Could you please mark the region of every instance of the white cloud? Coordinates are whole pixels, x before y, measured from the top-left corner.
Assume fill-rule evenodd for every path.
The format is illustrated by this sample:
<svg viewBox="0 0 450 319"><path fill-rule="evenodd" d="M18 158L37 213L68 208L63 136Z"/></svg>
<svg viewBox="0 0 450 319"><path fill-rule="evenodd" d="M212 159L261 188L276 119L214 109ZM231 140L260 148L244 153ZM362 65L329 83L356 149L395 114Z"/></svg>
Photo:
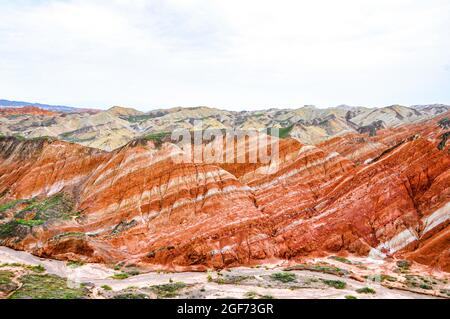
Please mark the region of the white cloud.
<svg viewBox="0 0 450 319"><path fill-rule="evenodd" d="M0 83L2 97L71 105L108 107L114 103L148 109L159 107L205 105L217 106L231 109L265 107L295 107L305 104L331 106L343 103L375 106L395 103L412 104L437 102L450 103L450 36L450 2L442 0L423 1L419 0L268 1L206 0L92 0L40 1L23 0L10 3L0 2Z"/></svg>

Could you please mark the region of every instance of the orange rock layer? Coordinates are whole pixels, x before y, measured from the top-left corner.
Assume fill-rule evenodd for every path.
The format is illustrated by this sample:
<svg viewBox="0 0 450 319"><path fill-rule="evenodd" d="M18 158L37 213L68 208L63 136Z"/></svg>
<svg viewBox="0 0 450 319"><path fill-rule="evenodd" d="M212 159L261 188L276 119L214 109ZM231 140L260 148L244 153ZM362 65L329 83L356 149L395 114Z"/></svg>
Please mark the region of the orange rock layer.
<svg viewBox="0 0 450 319"><path fill-rule="evenodd" d="M1 138L0 143L0 201L5 205L0 220L3 225L27 216L25 204L7 205L15 199L45 199L63 193L73 200L76 216L69 218L51 218L31 226L20 226L18 233L8 234L0 232L0 243L51 258L110 263L125 262L181 269L204 269L208 267L228 267L253 264L278 259L294 259L327 254L348 253L376 258L403 257L450 272L449 234L450 204L450 157L447 146L439 148L440 138L445 132L434 119L427 122L381 131L375 136L352 134L338 137L316 146L304 145L291 138L280 140L280 158L269 163L244 164L209 164L179 163L184 154L179 146L167 142L158 147L150 141L136 140L118 150L109 153L59 141L46 140L20 141L14 138Z"/></svg>
<svg viewBox="0 0 450 319"><path fill-rule="evenodd" d="M27 107L13 108L0 108L0 116L19 115L42 115L51 116L58 115L59 113L42 109L37 107L29 106L25 106Z"/></svg>

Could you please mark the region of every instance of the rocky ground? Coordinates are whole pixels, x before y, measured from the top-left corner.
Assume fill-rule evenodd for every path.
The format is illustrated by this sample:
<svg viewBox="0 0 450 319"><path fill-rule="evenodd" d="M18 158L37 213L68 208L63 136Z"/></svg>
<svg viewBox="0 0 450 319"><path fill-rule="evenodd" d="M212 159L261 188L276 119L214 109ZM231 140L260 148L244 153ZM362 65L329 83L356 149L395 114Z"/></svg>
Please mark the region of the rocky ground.
<svg viewBox="0 0 450 319"><path fill-rule="evenodd" d="M446 273L429 270L420 265L401 260L393 261L383 261L366 258L346 258L334 256L311 260L303 264L292 264L282 262L249 268L235 268L218 271L169 273L161 272L141 273L141 269L133 266L121 267L117 265L113 267L97 264L72 263L39 258L27 253L0 247L0 298L21 299L143 299L170 298L204 299L227 298L264 299L304 298L347 299L410 298L450 298L450 276Z"/></svg>

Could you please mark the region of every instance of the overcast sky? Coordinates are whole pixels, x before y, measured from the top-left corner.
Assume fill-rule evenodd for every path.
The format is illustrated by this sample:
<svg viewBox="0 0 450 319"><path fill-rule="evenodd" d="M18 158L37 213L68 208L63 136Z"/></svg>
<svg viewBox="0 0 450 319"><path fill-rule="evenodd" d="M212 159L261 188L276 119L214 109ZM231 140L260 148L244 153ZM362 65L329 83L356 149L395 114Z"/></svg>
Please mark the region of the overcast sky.
<svg viewBox="0 0 450 319"><path fill-rule="evenodd" d="M298 107L309 104L325 107L343 104L372 106L425 104L438 102L450 104L450 0L322 0L316 1L210 0L24 0L7 1L0 0L0 98L74 106L107 108L113 105L131 106L143 110L162 107L206 105L236 110L275 107Z"/></svg>

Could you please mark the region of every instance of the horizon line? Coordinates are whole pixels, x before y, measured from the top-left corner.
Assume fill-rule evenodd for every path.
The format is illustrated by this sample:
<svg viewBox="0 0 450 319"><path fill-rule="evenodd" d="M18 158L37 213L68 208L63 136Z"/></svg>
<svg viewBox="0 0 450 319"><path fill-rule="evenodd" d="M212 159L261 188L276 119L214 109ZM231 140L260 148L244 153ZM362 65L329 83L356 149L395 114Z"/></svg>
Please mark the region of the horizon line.
<svg viewBox="0 0 450 319"><path fill-rule="evenodd" d="M236 110L230 110L229 108L220 106L196 105L191 106L191 105L182 106L180 105L155 107L143 112L140 107L116 104L111 106L92 107L88 106L77 106L62 104L56 104L44 102L32 102L12 99L0 98L0 101L5 102L20 103L25 104L20 106L6 105L0 105L0 108L6 108L11 107L18 108L32 106L38 107L41 106L70 108L84 110L90 110L107 111L113 108L118 107L130 109L145 113L160 110L169 110L179 108L187 109L204 108L216 109L218 110L232 112L255 112L269 110L295 110L309 107L319 109L333 109L341 107L360 108L374 109L379 108L384 108L394 106L401 106L410 108L415 106L434 105L444 105L448 106L449 104L437 102L431 103L420 103L411 105L395 103L387 105L372 106L364 105L353 105L342 103L335 106L320 106L313 104L306 104L297 107L293 106L260 106L262 107L256 106L256 108L249 110L244 109Z"/></svg>

